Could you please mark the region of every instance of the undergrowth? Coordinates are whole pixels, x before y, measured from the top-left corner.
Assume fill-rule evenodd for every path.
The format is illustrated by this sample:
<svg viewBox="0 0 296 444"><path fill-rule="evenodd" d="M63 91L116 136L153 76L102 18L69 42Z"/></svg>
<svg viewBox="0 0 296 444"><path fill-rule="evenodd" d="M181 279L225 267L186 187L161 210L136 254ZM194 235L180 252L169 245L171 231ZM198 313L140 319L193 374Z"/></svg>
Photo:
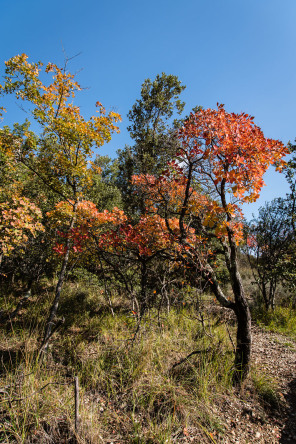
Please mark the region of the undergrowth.
<svg viewBox="0 0 296 444"><path fill-rule="evenodd" d="M262 327L269 331L282 334L295 340L296 338L296 310L291 307L276 307L273 312L272 310L267 311L263 309L253 309L253 319Z"/></svg>
<svg viewBox="0 0 296 444"><path fill-rule="evenodd" d="M281 408L282 400L280 396L280 393L277 381L276 381L264 372L260 372L258 371L254 371L252 376L254 387L260 403L268 409L274 410L278 410Z"/></svg>
<svg viewBox="0 0 296 444"><path fill-rule="evenodd" d="M229 335L234 335L232 322L227 327L221 316L205 311L202 323L199 316L192 307L172 308L169 314L150 310L142 321L136 337L137 318L126 302L118 297L112 299L114 316L101 288L95 286L82 285L78 282L66 284L58 315L65 316L66 321L52 339L44 361L37 361L38 345L43 329L54 287L45 283L34 291L29 303L12 322L6 323L0 334L1 369L0 380L0 442L23 443L50 443L54 442L85 443L169 443L186 437L186 429L195 427L201 442L215 442L213 436L225 433L223 421L214 407L218 399L232 392L233 345ZM253 381L259 396L270 405L275 401L272 383L268 389L257 374ZM79 430L74 430L74 376L78 376L80 389ZM14 295L5 295L3 306L9 312L16 304Z"/></svg>

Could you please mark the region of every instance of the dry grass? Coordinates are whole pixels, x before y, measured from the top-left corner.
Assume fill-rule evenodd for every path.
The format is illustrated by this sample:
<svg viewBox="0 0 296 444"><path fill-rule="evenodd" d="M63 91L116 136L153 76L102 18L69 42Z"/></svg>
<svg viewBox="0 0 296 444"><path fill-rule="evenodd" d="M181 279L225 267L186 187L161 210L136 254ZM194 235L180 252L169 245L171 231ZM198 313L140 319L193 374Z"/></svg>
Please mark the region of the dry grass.
<svg viewBox="0 0 296 444"><path fill-rule="evenodd" d="M218 425L211 412L211 400L215 393L230 387L231 347L227 332L222 324L209 329L209 322L203 327L191 309L172 310L168 316L164 312L160 322L156 312L150 311L143 321L137 337L132 341L137 321L129 308L120 300L114 301L115 316L113 317L101 291L90 287L81 289L78 283L67 286L60 308L60 315L67 314L66 323L51 343L46 361L42 363L37 362L37 340L41 333L46 310L51 296L46 288L37 296L32 296L30 304L2 334L1 342L2 370L0 387L4 387L1 394L1 440L5 442L61 442L64 438L71 442L147 442L171 442L173 436L191 424L200 424L201 432L211 430ZM73 376L78 374L80 383L80 425L79 436L74 435L74 403ZM196 349L201 351L173 369L174 364ZM13 305L9 296L7 302L8 309Z"/></svg>
<svg viewBox="0 0 296 444"><path fill-rule="evenodd" d="M159 318L157 311L151 310L143 320L138 334L133 341L137 320L126 302L119 299L113 299L114 317L101 290L96 287L78 284L67 284L60 308L60 315L67 315L66 322L53 338L45 361L37 363L38 340L43 328L45 314L52 296L52 289L44 285L37 295L32 296L30 304L19 315L17 319L3 330L0 337L2 366L0 384L0 442L23 443L51 443L55 442L86 443L169 443L185 437L187 428L194 427L198 432L202 442L212 442L213 433L223 435L223 420L216 414L214 406L218 398L227 393L232 393L231 380L233 353L229 333L233 335L232 319L227 329L222 315L213 314L214 310L204 311L204 325L191 307L172 309L168 316L165 309ZM74 388L73 379L76 374L79 378L80 388L80 425L78 435L74 429ZM258 391L272 402L272 393L265 393L258 375ZM194 351L198 352L177 366L173 366ZM12 296L7 296L6 301L7 307L13 307Z"/></svg>

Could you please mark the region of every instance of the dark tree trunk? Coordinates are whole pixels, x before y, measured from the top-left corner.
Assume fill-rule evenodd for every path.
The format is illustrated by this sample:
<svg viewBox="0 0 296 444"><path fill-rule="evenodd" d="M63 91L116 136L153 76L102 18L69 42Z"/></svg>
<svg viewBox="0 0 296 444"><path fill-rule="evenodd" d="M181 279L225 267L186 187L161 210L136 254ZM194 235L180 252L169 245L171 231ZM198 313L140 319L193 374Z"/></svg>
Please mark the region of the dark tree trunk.
<svg viewBox="0 0 296 444"><path fill-rule="evenodd" d="M231 238L230 245L230 265L229 269L230 273L231 283L235 301L233 308L236 315L237 323L237 339L235 356L233 382L238 384L245 379L249 371L250 366L252 341L251 328L251 316L250 311L244 290L240 274L238 270L237 247Z"/></svg>
<svg viewBox="0 0 296 444"><path fill-rule="evenodd" d="M206 276L213 292L220 304L225 307L232 309L235 313L237 321L237 339L234 364L233 382L236 384L240 384L246 377L249 371L251 355L251 347L252 343L251 332L251 316L248 304L244 292L240 275L236 267L233 268L230 274L231 281L235 302L230 301L225 297L216 277L214 271L209 264L207 264L205 277Z"/></svg>
<svg viewBox="0 0 296 444"><path fill-rule="evenodd" d="M236 315L237 323L237 339L234 365L233 382L236 384L240 384L246 377L249 371L250 366L252 341L251 328L251 316L247 300L245 294L241 277L239 271L239 264L237 246L234 230L231 228L232 216L229 212L226 197L225 187L226 179L223 179L221 183L221 202L227 216L227 221L230 225L227 225L227 233L228 243L221 241L224 249L225 260L230 276L230 280L234 297L234 303L232 307Z"/></svg>
<svg viewBox="0 0 296 444"><path fill-rule="evenodd" d="M269 298L267 297L267 293L266 286L265 282L262 282L262 294L266 310L270 309L269 308ZM259 287L260 289L260 286Z"/></svg>
<svg viewBox="0 0 296 444"><path fill-rule="evenodd" d="M239 297L236 301L234 310L236 315L237 323L237 339L235 355L233 379L234 383L238 384L244 380L249 372L251 356L251 347L252 343L251 330L251 317L249 308L245 297Z"/></svg>
<svg viewBox="0 0 296 444"><path fill-rule="evenodd" d="M276 279L272 279L270 283L270 292L269 290L270 295L269 297L271 310L274 311L275 307L275 295L277 284Z"/></svg>
<svg viewBox="0 0 296 444"><path fill-rule="evenodd" d="M142 259L141 262L141 293L140 300L141 308L141 312L140 316L142 317L146 310L148 305L147 296L147 263L145 259Z"/></svg>
<svg viewBox="0 0 296 444"><path fill-rule="evenodd" d="M248 374L250 367L252 342L251 327L251 315L250 311L244 290L242 280L239 272L238 255L237 248L233 231L228 227L228 245L224 243L225 260L230 276L230 280L234 297L234 303L232 307L235 313L237 321L237 339L235 355L233 379L234 384L240 384L245 379Z"/></svg>
<svg viewBox="0 0 296 444"><path fill-rule="evenodd" d="M145 313L148 307L147 294L147 263L145 259L141 258L139 258L141 265L141 280L140 301L140 311L138 317L138 324L135 332L133 336L132 343L133 344L139 331L140 331L140 326Z"/></svg>
<svg viewBox="0 0 296 444"><path fill-rule="evenodd" d="M46 325L45 330L43 341L41 347L43 350L47 345L48 341L51 335L52 330L56 316L59 304L62 289L64 282L69 259L70 247L68 247L65 255L60 273L59 278L56 289L55 296Z"/></svg>

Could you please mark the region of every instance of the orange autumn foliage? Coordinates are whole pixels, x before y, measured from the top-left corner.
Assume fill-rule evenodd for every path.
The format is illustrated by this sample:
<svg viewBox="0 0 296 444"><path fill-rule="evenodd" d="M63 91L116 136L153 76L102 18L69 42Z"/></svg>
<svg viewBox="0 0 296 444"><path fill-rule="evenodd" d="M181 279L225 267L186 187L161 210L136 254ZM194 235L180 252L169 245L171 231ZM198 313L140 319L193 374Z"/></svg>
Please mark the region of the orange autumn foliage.
<svg viewBox="0 0 296 444"><path fill-rule="evenodd" d="M227 113L221 104L217 110L210 109L200 110L196 113L191 115L179 131L181 146L174 160L169 164L167 169L158 177L146 175L134 176L133 181L145 196L148 214L158 213L165 219L172 214L179 218L179 234L182 230L183 241L186 233L186 242L193 246L196 239L197 232L191 227L193 219L198 220L204 229L199 228L199 236L207 242L207 231L212 230L216 238L227 241L230 234L237 245L242 239L242 220L241 203L255 201L263 185L263 175L271 164L276 164L279 170L284 164L283 157L287 152L287 148L279 141L265 138L260 128L254 124L253 117L246 114ZM167 219L166 228L170 229Z"/></svg>
<svg viewBox="0 0 296 444"><path fill-rule="evenodd" d="M265 138L261 130L253 122L253 118L243 113L239 114L229 113L220 105L217 110L201 110L191 115L179 132L181 146L175 158L161 176L141 175L133 177L133 183L145 197L146 213L142 215L137 223L131 223L123 211L116 208L112 211L98 212L93 203L82 201L77 206L77 226L82 236L83 230L95 235L98 240L98 246L106 251L122 253L128 250L142 257L149 257L163 250L180 251L180 242L182 238L182 251L199 250L206 259L209 255L204 246L209 242L209 235L226 243L231 238L237 245L242 239L242 215L240 207L241 203L256 200L263 183L262 177L269 165L276 163L279 169L283 163L282 158L288 151L281 142ZM59 204L66 213L69 221L71 204L63 203ZM198 229L195 227L198 220Z"/></svg>
<svg viewBox="0 0 296 444"><path fill-rule="evenodd" d="M242 202L250 202L256 200L259 196L259 192L264 184L263 175L271 164L276 164L279 170L285 163L281 160L288 152L287 148L280 141L266 138L260 128L254 124L252 117L244 113L237 114L226 112L223 105L218 105L218 110L208 109L199 111L191 115L179 132L179 136L182 146L177 157L178 161L186 164L188 160L195 163L198 175L209 185L216 187L224 181L230 192Z"/></svg>
<svg viewBox="0 0 296 444"><path fill-rule="evenodd" d="M17 247L22 247L27 243L29 235L35 236L38 231L44 231L44 228L40 220L42 216L40 209L26 197L16 195L13 196L7 201L0 203L0 255L7 256Z"/></svg>

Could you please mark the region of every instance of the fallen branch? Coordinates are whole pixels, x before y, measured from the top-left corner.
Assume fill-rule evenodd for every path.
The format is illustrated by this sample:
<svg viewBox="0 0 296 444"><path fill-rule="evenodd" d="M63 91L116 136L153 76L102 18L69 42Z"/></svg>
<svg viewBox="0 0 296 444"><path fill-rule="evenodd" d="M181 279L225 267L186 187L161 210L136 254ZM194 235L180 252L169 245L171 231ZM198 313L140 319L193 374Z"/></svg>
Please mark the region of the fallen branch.
<svg viewBox="0 0 296 444"><path fill-rule="evenodd" d="M203 354L207 353L212 352L219 349L222 343L220 340L215 348L211 347L206 348L208 349L203 350L199 350L191 352L191 353L181 360L177 362L173 365L169 371L171 371L176 367L187 361L191 356L199 354Z"/></svg>
<svg viewBox="0 0 296 444"><path fill-rule="evenodd" d="M210 347L207 349L203 350L199 350L191 352L191 353L181 360L177 362L171 367L170 371L171 371L176 367L187 361L191 356L198 354L207 353L211 351L213 349Z"/></svg>

